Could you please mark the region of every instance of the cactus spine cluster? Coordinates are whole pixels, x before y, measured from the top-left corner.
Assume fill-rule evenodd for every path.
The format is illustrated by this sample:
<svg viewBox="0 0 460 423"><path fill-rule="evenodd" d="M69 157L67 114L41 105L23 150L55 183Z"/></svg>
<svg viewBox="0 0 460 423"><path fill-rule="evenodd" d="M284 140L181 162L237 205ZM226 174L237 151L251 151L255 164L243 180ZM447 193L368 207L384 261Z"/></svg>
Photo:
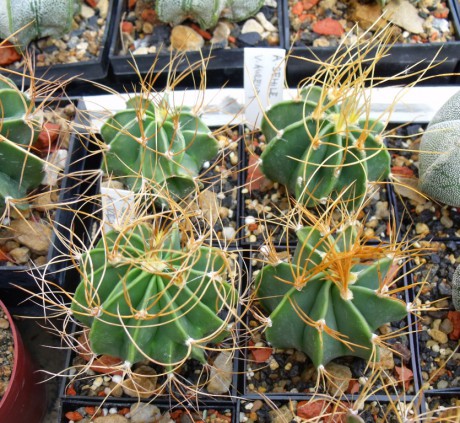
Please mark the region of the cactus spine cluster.
<svg viewBox="0 0 460 423"><path fill-rule="evenodd" d="M435 115L428 126L422 138L420 146L419 175L419 186L420 190L432 198L445 204L456 207L460 207L460 162L459 158L460 154L460 92L457 92L447 101Z"/></svg>
<svg viewBox="0 0 460 423"><path fill-rule="evenodd" d="M83 255L81 262L82 279L76 291L71 308L80 321L90 328L89 339L92 351L97 354L107 354L121 358L131 364L148 358L164 365L167 369L172 370L183 360L192 357L205 363L204 345L219 342L226 336L229 316L233 313L236 300L236 291L230 281L228 258L223 250L205 246L199 241L184 243L182 230L175 223L161 224L158 218L152 223L138 222L121 232L112 231L104 235L95 247Z"/></svg>
<svg viewBox="0 0 460 423"><path fill-rule="evenodd" d="M0 37L3 38L13 37L9 40L20 49L24 49L33 40L48 36L58 37L70 31L73 20L73 16L78 9L80 4L80 0L0 0Z"/></svg>
<svg viewBox="0 0 460 423"><path fill-rule="evenodd" d="M221 16L232 21L240 21L248 18L256 13L264 5L264 0L168 0L156 0L156 10L160 20L173 24L178 24L188 18L196 21L204 30L216 26L218 20Z"/></svg>
<svg viewBox="0 0 460 423"><path fill-rule="evenodd" d="M323 366L335 358L343 356L355 356L368 359L373 355L377 358L378 351L374 347L374 331L384 323L400 320L407 315L405 303L389 296L384 282L392 261L376 246L360 245L355 225L350 225L334 233L323 233L317 228L305 227L297 231L298 242L292 261L266 265L255 278L255 295L269 315L270 323L265 333L268 341L276 348L294 348L308 355L316 367Z"/></svg>
<svg viewBox="0 0 460 423"><path fill-rule="evenodd" d="M101 127L101 135L108 148L103 165L103 170L112 176L118 177L129 189L137 191L146 183L152 186L155 191L166 190L169 195L176 199L185 197L196 189L197 185L195 180L204 163L214 158L218 152L218 144L207 125L188 109L184 108L170 112L166 109L165 104L158 106L149 101L137 97L128 101L126 110L118 112Z"/></svg>
<svg viewBox="0 0 460 423"><path fill-rule="evenodd" d="M34 118L33 113L35 109L26 95L19 90L11 80L3 77L0 80L0 166L0 211L4 210L9 199L24 199L27 195L28 191L39 186L43 179L44 173L44 161L35 155L31 150L40 130L40 124ZM16 202L15 207L24 209L29 206L24 202Z"/></svg>
<svg viewBox="0 0 460 423"><path fill-rule="evenodd" d="M384 128L380 122L367 119L361 119L353 114L356 110L349 110L346 98L340 106L328 98L323 89L317 86L308 86L302 90L301 97L297 100L280 102L269 109L261 122L261 129L268 144L261 156L261 169L269 179L284 184L308 208L341 196L341 200L348 203L349 209L354 209L364 202L368 181L378 181L388 177L390 170L390 156L383 143L381 134Z"/></svg>

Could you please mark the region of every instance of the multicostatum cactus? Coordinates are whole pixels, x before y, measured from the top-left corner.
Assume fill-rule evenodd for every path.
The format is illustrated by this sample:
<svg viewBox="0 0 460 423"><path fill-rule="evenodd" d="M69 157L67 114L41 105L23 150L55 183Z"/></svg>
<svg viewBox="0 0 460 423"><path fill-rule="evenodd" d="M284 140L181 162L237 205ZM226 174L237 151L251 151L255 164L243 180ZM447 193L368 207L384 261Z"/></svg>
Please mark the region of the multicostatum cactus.
<svg viewBox="0 0 460 423"><path fill-rule="evenodd" d="M264 5L264 0L167 0L156 0L156 10L160 20L176 25L188 18L196 21L204 30L216 26L218 19L221 17L234 21L240 21L248 18L256 13Z"/></svg>
<svg viewBox="0 0 460 423"><path fill-rule="evenodd" d="M420 146L419 177L419 186L420 190L435 200L454 207L460 207L460 96L460 92L456 92L440 109L435 115L428 126L422 138Z"/></svg>
<svg viewBox="0 0 460 423"><path fill-rule="evenodd" d="M39 134L40 124L34 114L35 109L26 95L19 90L13 82L5 77L0 77L0 84L0 201L0 212L4 211L10 201L21 200L13 203L15 208L25 209L29 206L24 200L29 190L38 187L43 179L45 162L32 152L32 146Z"/></svg>
<svg viewBox="0 0 460 423"><path fill-rule="evenodd" d="M20 49L25 49L31 41L37 39L48 36L58 37L70 31L72 24L74 15L79 9L81 1L79 0L0 0L0 38L7 38Z"/></svg>
<svg viewBox="0 0 460 423"><path fill-rule="evenodd" d="M261 156L261 169L269 179L286 185L299 201L310 207L323 203L330 199L341 197L342 201L347 202L350 210L362 204L367 190L368 182L381 180L387 177L390 171L390 156L383 142L382 133L385 127L381 122L368 119L361 119L354 108L355 99L343 99L340 104L335 100L328 97L325 90L318 86L308 86L302 90L299 99L277 103L266 112L261 124L261 129L268 144Z"/></svg>
<svg viewBox="0 0 460 423"><path fill-rule="evenodd" d="M273 260L258 273L255 279L255 295L269 316L269 323L265 332L267 340L276 348L293 348L307 354L317 368L326 365L335 358L343 356L357 356L365 359L378 358L377 337L373 332L380 326L388 322L399 320L407 316L406 304L390 295L388 275L392 273L391 268L393 260L387 256L388 251L383 247L362 244L356 226L352 224L332 230L325 227L303 227L297 231L298 243L291 262L286 262Z"/></svg>
<svg viewBox="0 0 460 423"><path fill-rule="evenodd" d="M134 363L148 359L164 365L167 371L172 371L188 358L194 358L202 362L206 361L205 350L206 344L221 342L228 334L228 325L235 311L237 297L232 275L229 254L222 250L206 246L203 241L190 239L185 244L183 232L176 223L162 223L157 218L154 222L138 221L119 232L112 231L104 235L97 245L82 256L80 269L82 278L73 298L72 309L77 318L89 328L89 340L92 351L97 354L106 354L120 358L130 363Z"/></svg>
<svg viewBox="0 0 460 423"><path fill-rule="evenodd" d="M198 185L196 179L204 163L214 158L218 152L218 144L207 125L189 109L183 108L169 112L164 104L157 106L150 102L137 97L128 101L126 110L118 112L105 123L101 129L102 138L108 147L103 164L104 171L110 175L119 178L131 190L138 191L146 183L152 186L154 192L166 192L167 196L176 199L184 198L196 189Z"/></svg>

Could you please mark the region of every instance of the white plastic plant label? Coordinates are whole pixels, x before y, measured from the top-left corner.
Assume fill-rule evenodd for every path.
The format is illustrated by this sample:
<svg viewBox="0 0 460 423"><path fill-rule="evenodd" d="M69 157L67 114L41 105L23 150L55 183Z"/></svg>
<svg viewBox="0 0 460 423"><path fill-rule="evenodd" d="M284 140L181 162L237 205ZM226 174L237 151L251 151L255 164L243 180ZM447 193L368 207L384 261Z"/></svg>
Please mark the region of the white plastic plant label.
<svg viewBox="0 0 460 423"><path fill-rule="evenodd" d="M246 122L251 128L260 127L260 123L263 116L263 111L272 104L282 101L285 77L285 49L260 48L244 48L244 79L245 101L245 112Z"/></svg>
<svg viewBox="0 0 460 423"><path fill-rule="evenodd" d="M134 192L126 190L101 187L102 202L103 212L104 232L108 232L110 230L119 228L133 220L133 215L135 208L135 199Z"/></svg>

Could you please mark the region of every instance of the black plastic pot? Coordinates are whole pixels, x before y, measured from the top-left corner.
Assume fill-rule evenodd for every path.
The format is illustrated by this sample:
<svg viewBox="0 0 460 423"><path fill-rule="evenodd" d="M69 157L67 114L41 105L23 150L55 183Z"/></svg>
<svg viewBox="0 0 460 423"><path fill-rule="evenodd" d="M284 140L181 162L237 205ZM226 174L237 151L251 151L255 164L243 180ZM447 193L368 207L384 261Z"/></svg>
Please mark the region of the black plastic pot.
<svg viewBox="0 0 460 423"><path fill-rule="evenodd" d="M225 84L228 86L242 86L244 77L244 48L226 49L216 49L204 48L201 52L197 51L188 52L180 57L180 60L175 61L174 71L183 71L188 69L191 64L199 62L203 58L210 57L207 67L207 83L208 87L220 87ZM166 74L174 54L166 49L156 54L137 55L133 57L128 55L122 56L119 54L121 47L120 27L122 16L128 9L128 0L120 0L118 6L118 8L115 19L116 24L113 36L112 44L110 50L110 60L112 71L117 78L123 78L127 80L135 75L133 64L135 61L136 67L140 73L145 75L155 62L155 73L162 71ZM280 43L278 47L284 47L284 33L282 27L283 18L281 1L278 1L278 19ZM186 83L189 86L193 85L193 80L189 78ZM162 84L167 83L163 79Z"/></svg>
<svg viewBox="0 0 460 423"><path fill-rule="evenodd" d="M109 51L114 29L114 17L117 7L117 0L109 0L109 7L107 15L104 35L101 41L101 46L97 60L91 60L74 63L64 64L58 64L48 67L35 67L33 74L34 77L52 81L59 79L64 80L73 77L93 81L101 80L107 76L109 67ZM30 78L22 78L13 74L5 72L17 85L22 83L26 86L30 85ZM77 95L81 95L83 90L87 90L87 85L77 81L71 84L78 90ZM19 72L24 72L20 68Z"/></svg>
<svg viewBox="0 0 460 423"><path fill-rule="evenodd" d="M156 401L152 404L159 408L162 413L164 413L168 411L173 412L176 410L187 410L193 413L194 411L206 413L210 413L214 410L222 414L226 414L231 413L231 423L237 423L240 421L238 417L236 407L232 405L227 405L221 404L196 406L184 404L186 403L180 404L168 401ZM138 402L134 398L130 403L117 401L104 401L102 404L101 400L97 401L87 400L63 400L59 412L58 423L69 423L69 419L65 418L65 414L72 411L76 411L78 408L85 407L92 407L104 409L108 412L111 409L117 409L121 410L129 407Z"/></svg>
<svg viewBox="0 0 460 423"><path fill-rule="evenodd" d="M69 264L68 259L56 261L55 258L67 252L68 248L62 240L68 240L73 234L79 237L83 237L84 223L77 213L80 208L80 195L85 185L82 181L82 171L86 168L87 140L73 134L70 139L68 156L63 175L65 175L61 184L59 194L59 204L63 206L57 209L55 217L50 249L48 253L48 260L51 264L36 268L23 265L19 266L0 266L0 290L2 299L12 311L20 310L22 314L36 311L31 301L22 302L31 296L19 287L35 293L40 291L38 280L44 277L48 280L62 286L66 277L72 277L72 271L65 273ZM76 99L77 107L81 112L84 104ZM75 125L83 122L76 120Z"/></svg>
<svg viewBox="0 0 460 423"><path fill-rule="evenodd" d="M417 84L435 85L445 85L452 84L458 81L458 76L451 75L445 76L437 76L437 75L454 73L459 71L460 43L460 24L458 6L458 2L454 0L446 0L450 11L449 17L452 21L454 27L456 41L441 43L413 44L396 44L389 50L388 55L380 60L373 74L376 77L390 77L396 74L412 73L418 71L423 71L433 59L433 64L439 65L424 75L436 77ZM308 47L294 47L287 63L287 79L289 86L295 86L303 79L314 74L320 66L312 61L319 59L324 62L334 54L336 47ZM288 0L282 0L284 9L283 13L286 48L289 48L290 38L290 28L288 4ZM402 79L403 84L415 81L416 77ZM411 67L418 62L423 62L416 66ZM301 59L309 59L309 61Z"/></svg>

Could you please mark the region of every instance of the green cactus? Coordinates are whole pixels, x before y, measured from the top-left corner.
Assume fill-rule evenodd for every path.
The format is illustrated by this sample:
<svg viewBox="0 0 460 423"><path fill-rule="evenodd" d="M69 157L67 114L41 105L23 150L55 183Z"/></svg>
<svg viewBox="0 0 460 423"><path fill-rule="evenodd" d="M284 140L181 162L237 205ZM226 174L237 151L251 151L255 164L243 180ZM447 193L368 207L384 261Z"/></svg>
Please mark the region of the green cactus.
<svg viewBox="0 0 460 423"><path fill-rule="evenodd" d="M423 136L420 144L419 177L419 187L421 191L436 200L448 205L456 207L460 207L460 162L459 158L460 152L460 90L450 98L440 109L435 115L429 124Z"/></svg>
<svg viewBox="0 0 460 423"><path fill-rule="evenodd" d="M0 206L0 212L3 212L9 199L24 199L28 191L39 186L44 176L44 161L31 152L31 146L38 137L40 125L33 115L35 109L25 94L20 91L11 80L1 76L0 81ZM15 202L15 207L22 209L28 208L28 204L22 200L21 202Z"/></svg>
<svg viewBox="0 0 460 423"><path fill-rule="evenodd" d="M230 316L235 312L236 290L230 282L229 259L225 252L219 249L205 246L200 242L183 244L181 232L176 224L161 225L158 220L150 224L139 222L122 232L111 231L102 238L95 247L83 255L81 261L82 280L76 290L71 309L83 324L90 328L89 339L92 351L97 354L108 354L132 363L150 358L164 365L170 371L180 362L190 356L205 363L204 346L208 343L219 343L227 334L227 322L222 315Z"/></svg>
<svg viewBox="0 0 460 423"><path fill-rule="evenodd" d="M138 191L144 182L150 183L157 191L165 189L175 199L185 197L196 189L197 184L195 180L201 168L205 162L214 158L218 152L218 143L205 123L188 109L184 108L169 113L166 109L165 105L155 106L150 101L142 101L137 97L128 101L126 110L118 112L101 127L101 135L108 148L103 165L103 170L107 173L120 178L123 183L131 190Z"/></svg>
<svg viewBox="0 0 460 423"><path fill-rule="evenodd" d="M48 36L58 37L70 31L74 14L78 11L80 4L80 0L0 0L0 38L4 38L13 37L9 39L19 49L25 49L32 40Z"/></svg>
<svg viewBox="0 0 460 423"><path fill-rule="evenodd" d="M269 179L286 185L299 201L310 207L324 202L329 198L336 198L341 193L341 200L348 203L349 210L355 208L362 204L366 193L368 181L378 181L388 177L390 170L390 156L382 141L383 123L362 119L349 107L345 98L340 106L325 96L321 87L309 86L302 90L300 99L280 102L269 109L261 122L261 129L268 144L261 156L261 170Z"/></svg>
<svg viewBox="0 0 460 423"><path fill-rule="evenodd" d="M317 228L305 227L297 231L298 243L291 263L281 262L264 266L255 279L255 295L269 315L270 322L265 333L268 341L276 348L292 348L302 351L310 357L316 367L323 366L335 358L343 356L354 356L369 359L374 352L378 358L378 349L374 351L374 331L384 323L402 319L407 315L406 304L389 296L387 288L383 282L390 268L392 261L379 246L360 245L355 226L350 226L340 229L337 233L323 233Z"/></svg>
<svg viewBox="0 0 460 423"><path fill-rule="evenodd" d="M216 26L218 20L221 16L232 21L240 21L248 18L256 13L264 5L264 0L213 0L209 1L203 0L156 0L156 11L160 20L176 25L188 18L192 19L198 22L203 29L207 29Z"/></svg>

